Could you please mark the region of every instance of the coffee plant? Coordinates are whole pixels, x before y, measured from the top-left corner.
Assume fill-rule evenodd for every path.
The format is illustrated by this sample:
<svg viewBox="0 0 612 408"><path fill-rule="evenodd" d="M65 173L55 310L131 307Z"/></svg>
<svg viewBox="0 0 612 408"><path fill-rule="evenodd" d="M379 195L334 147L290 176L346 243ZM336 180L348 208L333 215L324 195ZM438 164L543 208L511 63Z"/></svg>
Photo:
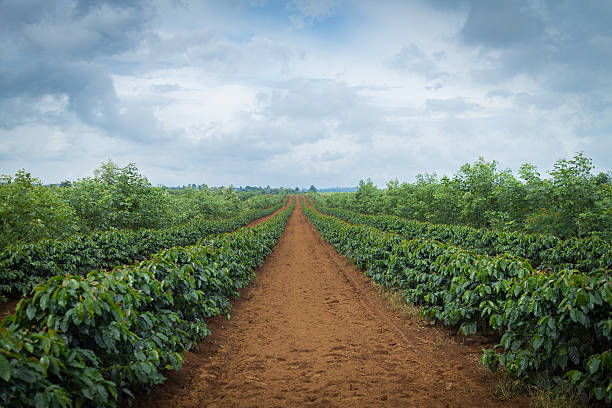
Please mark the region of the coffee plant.
<svg viewBox="0 0 612 408"><path fill-rule="evenodd" d="M407 301L421 306L422 315L456 328L465 335L481 332L500 336L501 342L493 349L485 350L482 363L494 371L500 366L510 373L541 386L573 387L588 397L609 404L612 400L612 280L608 269L598 268L586 273L573 269L545 272L534 270L526 259L506 254L493 257L427 238L406 239L398 234L386 232L370 226L347 223L304 206L305 213L327 241L349 258L377 283L403 291Z"/></svg>
<svg viewBox="0 0 612 408"><path fill-rule="evenodd" d="M551 235L531 234L516 232L505 232L459 225L436 224L410 220L395 216L385 215L366 215L338 208L331 208L318 205L317 208L328 215L332 215L353 224L369 225L382 230L396 233L407 239L422 238L428 238L458 246L478 253L493 256L500 254L508 254L528 259L533 266L538 268L560 270L565 268L576 269L586 272L599 268L612 268L612 244L608 241L599 237L573 238L562 240Z"/></svg>
<svg viewBox="0 0 612 408"><path fill-rule="evenodd" d="M0 252L0 303L11 296L25 295L37 284L57 274L65 274L82 275L96 269L111 269L116 266L142 260L148 256L164 248L191 245L207 235L216 234L232 231L255 219L268 215L280 208L282 204L266 209L248 211L237 217L223 220L198 220L175 227L165 229L115 230L84 235L78 234L66 239L44 240L34 243L10 245Z"/></svg>
<svg viewBox="0 0 612 408"><path fill-rule="evenodd" d="M242 228L235 232L211 236L201 240L194 246L169 248L154 254L150 259L104 271L92 271L85 275L56 275L34 287L31 297L20 300L14 315L6 317L0 327L0 406L70 407L74 406L113 407L125 399L164 381L163 370L180 368L183 353L210 333L203 318L221 314L229 316L230 300L238 296L238 291L254 278L254 268L261 264L279 238L293 206L257 226Z"/></svg>

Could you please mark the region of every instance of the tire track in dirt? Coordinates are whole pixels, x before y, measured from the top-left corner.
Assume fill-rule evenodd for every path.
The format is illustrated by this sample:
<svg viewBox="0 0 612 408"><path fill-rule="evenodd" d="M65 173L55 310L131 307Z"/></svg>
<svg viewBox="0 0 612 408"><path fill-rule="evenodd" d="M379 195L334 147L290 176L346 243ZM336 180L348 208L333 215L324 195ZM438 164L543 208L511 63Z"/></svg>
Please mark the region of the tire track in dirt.
<svg viewBox="0 0 612 408"><path fill-rule="evenodd" d="M486 376L475 360L480 350L460 345L449 339L440 339L440 332L419 322L402 319L382 301L367 278L333 250L306 219L298 203L281 239L258 273L257 281L242 292L242 298L234 303L231 320L213 319L209 322L213 334L195 350L186 355L184 367L178 372L170 372L166 383L158 387L148 396L138 397L135 407L347 407L491 407L524 406L524 401L500 402L493 398L485 380Z"/></svg>

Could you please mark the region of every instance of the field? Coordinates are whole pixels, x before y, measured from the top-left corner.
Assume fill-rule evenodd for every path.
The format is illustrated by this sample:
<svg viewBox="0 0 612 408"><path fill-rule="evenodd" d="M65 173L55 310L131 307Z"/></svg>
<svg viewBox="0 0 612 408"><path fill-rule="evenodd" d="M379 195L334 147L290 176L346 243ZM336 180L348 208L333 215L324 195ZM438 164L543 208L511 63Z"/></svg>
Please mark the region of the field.
<svg viewBox="0 0 612 408"><path fill-rule="evenodd" d="M298 206L288 222L284 235L257 274L257 281L245 290L233 308L231 321L212 322L213 334L197 350L188 354L185 367L177 373L170 373L168 382L135 402L138 407L179 407L372 406L394 406L469 407L479 400L479 406L521 406L523 399L501 402L495 400L487 385L485 372L476 362L479 351L477 346L465 346L424 322L404 319L382 300L368 278L351 265L320 237Z"/></svg>
<svg viewBox="0 0 612 408"><path fill-rule="evenodd" d="M402 1L346 0L0 0L0 408L313 407L469 407L612 408L612 23L612 0Z"/></svg>
<svg viewBox="0 0 612 408"><path fill-rule="evenodd" d="M73 275L36 274L33 282L18 274L24 283L6 291L9 297L22 287L27 295L3 321L0 361L0 396L6 406L111 406L131 404L136 407L406 406L525 406L537 399L558 399L557 406L590 400L595 406L610 400L610 318L612 287L606 265L602 272L593 272L584 262L601 263L605 256L581 258L580 254L565 250L564 254L589 273L542 261L547 271L533 269L527 260L514 255L483 253L473 232L467 249L428 238L421 228L415 239L401 219L369 217L316 205L311 196L291 196L281 204L221 224L227 233L216 235L210 227L197 231L207 237L190 246L158 250L156 254L133 263L119 261L102 271L85 274L75 267ZM547 253L564 241L547 241L531 247L533 254ZM8 250L4 252L3 266L19 264ZM16 305L5 303L9 313Z"/></svg>

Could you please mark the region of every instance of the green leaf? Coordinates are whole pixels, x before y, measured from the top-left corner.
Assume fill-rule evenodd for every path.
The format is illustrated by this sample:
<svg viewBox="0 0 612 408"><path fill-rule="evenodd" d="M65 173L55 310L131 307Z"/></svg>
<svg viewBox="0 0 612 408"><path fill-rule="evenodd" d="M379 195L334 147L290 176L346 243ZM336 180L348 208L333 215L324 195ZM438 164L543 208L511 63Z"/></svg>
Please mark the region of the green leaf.
<svg viewBox="0 0 612 408"><path fill-rule="evenodd" d="M30 370L30 369L23 366L16 370L15 377L16 377L28 383L32 384L36 382L37 381L37 377L34 371Z"/></svg>
<svg viewBox="0 0 612 408"><path fill-rule="evenodd" d="M0 378L1 378L8 382L10 380L11 376L11 367L9 362L1 353L0 356Z"/></svg>
<svg viewBox="0 0 612 408"><path fill-rule="evenodd" d="M573 322L576 322L577 320L576 313L576 309L572 308L571 310L570 308L570 317Z"/></svg>
<svg viewBox="0 0 612 408"><path fill-rule="evenodd" d="M32 320L34 317L36 313L36 309L33 304L29 304L26 310L26 315L29 320Z"/></svg>
<svg viewBox="0 0 612 408"><path fill-rule="evenodd" d="M591 375L597 372L599 368L602 360L597 357L594 357L590 359L588 363L588 371Z"/></svg>
<svg viewBox="0 0 612 408"><path fill-rule="evenodd" d="M577 370L570 370L566 375L570 382L574 384L578 382L582 377L583 373Z"/></svg>
<svg viewBox="0 0 612 408"><path fill-rule="evenodd" d="M40 305L43 310L44 310L47 308L47 304L49 299L49 295L50 294L46 293L41 296Z"/></svg>
<svg viewBox="0 0 612 408"><path fill-rule="evenodd" d="M45 336L45 337L42 338L41 343L44 352L48 354L51 346L51 342L50 338Z"/></svg>
<svg viewBox="0 0 612 408"><path fill-rule="evenodd" d="M589 300L587 293L582 289L580 289L576 296L576 304L578 304L580 306L585 306L588 304Z"/></svg>
<svg viewBox="0 0 612 408"><path fill-rule="evenodd" d="M51 362L48 356L46 355L44 355L40 358L39 363L43 368L46 374L46 372Z"/></svg>
<svg viewBox="0 0 612 408"><path fill-rule="evenodd" d="M604 387L599 386L601 387L596 387L593 389L593 393L598 400L603 400L605 396L605 392L606 394Z"/></svg>
<svg viewBox="0 0 612 408"><path fill-rule="evenodd" d="M48 399L44 393L37 393L34 398L35 402L35 407L38 408L45 408L49 406L49 402Z"/></svg>
<svg viewBox="0 0 612 408"><path fill-rule="evenodd" d="M544 341L544 338L541 336L535 336L533 342L533 346L534 350L536 350L541 347Z"/></svg>
<svg viewBox="0 0 612 408"><path fill-rule="evenodd" d="M608 286L604 287L601 293L601 295L604 301L609 304L612 305L612 286Z"/></svg>

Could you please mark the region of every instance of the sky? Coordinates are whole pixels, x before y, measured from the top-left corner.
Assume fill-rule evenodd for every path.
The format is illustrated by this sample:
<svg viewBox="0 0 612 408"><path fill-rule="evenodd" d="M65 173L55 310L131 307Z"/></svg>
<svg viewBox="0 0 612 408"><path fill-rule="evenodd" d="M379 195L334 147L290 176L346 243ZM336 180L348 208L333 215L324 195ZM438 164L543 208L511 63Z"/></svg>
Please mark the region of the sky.
<svg viewBox="0 0 612 408"><path fill-rule="evenodd" d="M153 184L180 185L188 184L323 187L357 185L360 179L370 178L380 186L392 179L411 182L418 173L453 174L464 164L482 157L516 173L522 163L533 163L544 177L556 160L573 158L579 151L593 160L596 172L612 170L612 2L608 0L573 1L567 0L432 0L428 1L342 0L99 0L0 0L0 174L13 174L23 168L47 184L91 176L100 163L111 159L122 167L132 161Z"/></svg>

